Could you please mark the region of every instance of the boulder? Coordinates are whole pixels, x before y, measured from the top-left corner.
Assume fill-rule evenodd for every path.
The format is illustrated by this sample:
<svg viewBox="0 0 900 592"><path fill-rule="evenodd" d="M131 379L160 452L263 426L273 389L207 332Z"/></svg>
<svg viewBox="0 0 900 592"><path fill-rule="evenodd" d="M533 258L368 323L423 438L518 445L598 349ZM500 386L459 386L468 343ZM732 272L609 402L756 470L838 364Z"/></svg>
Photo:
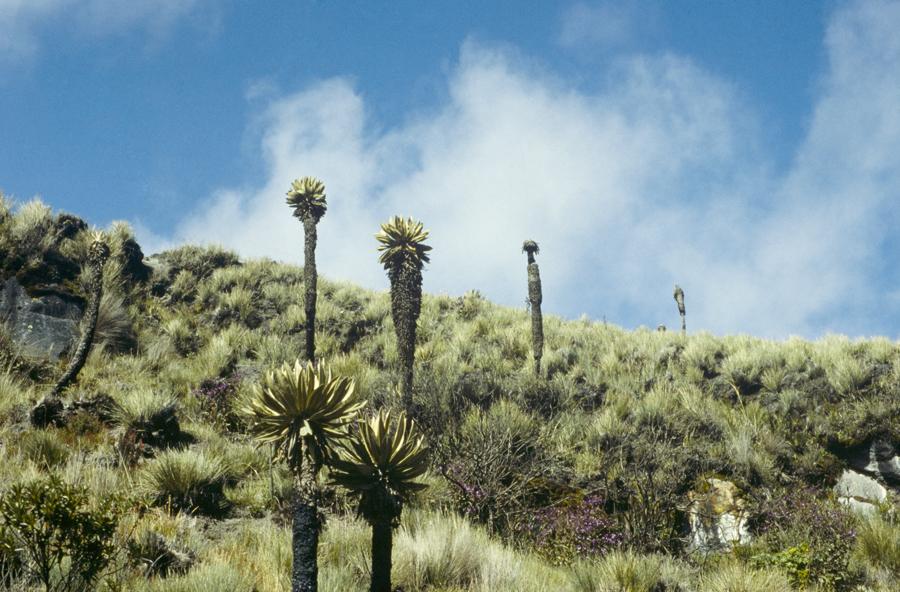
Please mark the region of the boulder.
<svg viewBox="0 0 900 592"><path fill-rule="evenodd" d="M73 297L68 297L64 294L50 291L34 296L30 295L14 276L0 286L0 321L15 343L27 354L46 357L53 360L57 359L72 346L77 339L79 332L78 326L83 313L83 306Z"/></svg>
<svg viewBox="0 0 900 592"><path fill-rule="evenodd" d="M690 504L688 510L688 515L690 530L690 547L701 552L708 552L722 550L750 540L748 524L749 517L744 499L735 483L712 477L704 480L699 490L689 493Z"/></svg>
<svg viewBox="0 0 900 592"><path fill-rule="evenodd" d="M900 491L900 455L895 444L887 439L875 439L861 445L837 451L837 455L845 461L850 469L873 478L890 489Z"/></svg>
<svg viewBox="0 0 900 592"><path fill-rule="evenodd" d="M887 498L888 492L887 488L874 478L854 470L844 470L834 489L838 497L842 500L848 498L868 502L884 502Z"/></svg>
<svg viewBox="0 0 900 592"><path fill-rule="evenodd" d="M846 462L848 468L844 470L834 488L835 493L840 501L855 511L863 513L873 513L876 509L876 505L885 501L891 492L900 495L900 456L895 445L890 441L883 439L875 439L866 443L837 451L838 456Z"/></svg>

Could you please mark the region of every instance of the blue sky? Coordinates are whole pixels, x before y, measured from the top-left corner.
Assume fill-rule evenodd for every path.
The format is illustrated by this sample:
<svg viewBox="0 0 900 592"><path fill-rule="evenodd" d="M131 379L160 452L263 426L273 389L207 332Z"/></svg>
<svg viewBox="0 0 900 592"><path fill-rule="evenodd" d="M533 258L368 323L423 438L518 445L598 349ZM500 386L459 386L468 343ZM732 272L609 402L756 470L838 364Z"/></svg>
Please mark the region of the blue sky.
<svg viewBox="0 0 900 592"><path fill-rule="evenodd" d="M282 200L292 178L312 173L324 179L330 208L320 225L319 267L325 275L379 288L387 286L373 249L378 223L394 213L417 216L431 229L435 255L425 277L425 290L457 294L473 288L500 302L521 307L525 298L523 238L539 241L546 310L572 318L584 313L629 327L678 324L671 292L674 281L685 288L690 329L780 337L797 334L815 338L827 332L896 337L900 329L900 295L894 263L900 175L900 6L896 1L798 2L467 2L246 2L215 0L0 0L0 189L22 202L37 195L55 208L77 213L100 227L120 218L131 222L148 252L185 241L218 242L244 254L300 262L302 235Z"/></svg>

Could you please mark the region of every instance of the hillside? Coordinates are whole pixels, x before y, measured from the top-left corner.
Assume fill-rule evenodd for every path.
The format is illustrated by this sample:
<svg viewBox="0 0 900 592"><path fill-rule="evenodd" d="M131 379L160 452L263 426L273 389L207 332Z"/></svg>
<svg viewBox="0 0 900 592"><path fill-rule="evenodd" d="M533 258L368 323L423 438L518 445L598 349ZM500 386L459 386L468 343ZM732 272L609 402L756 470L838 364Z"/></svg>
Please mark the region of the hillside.
<svg viewBox="0 0 900 592"><path fill-rule="evenodd" d="M543 375L534 376L529 311L496 306L474 292L458 297L425 295L418 324L413 411L425 431L431 452L430 486L407 507L395 541L394 580L404 590L619 590L650 591L900 590L900 346L886 339L851 341L843 337L776 342L748 337L622 329L611 324L546 317ZM88 297L87 257L90 238L85 222L32 201L15 209L0 196L0 493L8 498L15 486L53 475L86 490L87 504L116 514L115 548L101 585L110 590L289 590L290 526L286 506L291 474L252 442L239 409L265 371L303 355L303 269L267 260L244 260L220 248L187 246L145 258L126 224L107 229L112 255L106 266L96 343L77 382L64 393L65 409L48 412L35 426L33 409L63 371ZM320 269L316 352L337 374L351 377L371 408L400 408L398 359L389 295L327 280L328 269ZM320 550L321 590L367 589L369 530L345 491L326 485L327 521ZM25 561L6 525L0 528L0 580L14 589L28 588L8 575ZM375 247L360 257L377 265Z"/></svg>

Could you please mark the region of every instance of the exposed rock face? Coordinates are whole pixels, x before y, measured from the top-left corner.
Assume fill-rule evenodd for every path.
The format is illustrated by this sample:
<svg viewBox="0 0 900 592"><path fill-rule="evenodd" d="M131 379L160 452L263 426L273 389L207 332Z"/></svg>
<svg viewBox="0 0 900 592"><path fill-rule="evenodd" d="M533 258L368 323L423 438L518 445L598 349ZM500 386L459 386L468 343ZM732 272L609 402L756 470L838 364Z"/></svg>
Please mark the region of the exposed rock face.
<svg viewBox="0 0 900 592"><path fill-rule="evenodd" d="M863 513L871 513L875 511L875 503L883 502L887 498L888 490L874 478L853 470L845 470L838 481L834 488L840 502L854 510Z"/></svg>
<svg viewBox="0 0 900 592"><path fill-rule="evenodd" d="M870 476L890 487L900 490L900 456L895 446L890 442L883 440L875 440L868 444L848 450L844 456L851 468L859 472Z"/></svg>
<svg viewBox="0 0 900 592"><path fill-rule="evenodd" d="M83 305L73 297L67 297L63 294L48 292L39 296L32 297L14 276L1 285L0 294L0 321L17 345L29 354L57 359L71 346L78 336L78 325L83 313Z"/></svg>
<svg viewBox="0 0 900 592"><path fill-rule="evenodd" d="M869 443L842 451L838 454L847 462L849 468L845 470L835 486L835 492L841 502L856 510L867 513L875 511L875 504L884 502L891 491L900 494L900 456L895 445L885 440L875 440Z"/></svg>
<svg viewBox="0 0 900 592"><path fill-rule="evenodd" d="M690 547L703 552L716 551L750 540L748 526L748 513L745 507L745 501L734 483L716 478L709 478L704 481L704 486L701 491L692 492L689 497L690 503L688 512L691 534Z"/></svg>

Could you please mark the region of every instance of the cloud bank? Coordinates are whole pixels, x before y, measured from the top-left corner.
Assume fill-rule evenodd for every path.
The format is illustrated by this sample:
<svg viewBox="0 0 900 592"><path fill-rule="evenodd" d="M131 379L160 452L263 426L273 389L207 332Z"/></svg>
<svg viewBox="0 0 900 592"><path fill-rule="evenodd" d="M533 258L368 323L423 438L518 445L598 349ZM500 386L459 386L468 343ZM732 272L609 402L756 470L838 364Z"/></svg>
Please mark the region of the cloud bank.
<svg viewBox="0 0 900 592"><path fill-rule="evenodd" d="M113 35L141 28L153 38L161 37L178 21L194 12L203 0L0 0L0 59L14 60L32 56L39 48L40 28L49 21L62 20L78 31L95 36Z"/></svg>
<svg viewBox="0 0 900 592"><path fill-rule="evenodd" d="M603 76L602 92L583 93L513 51L467 41L448 80L446 100L440 110L412 115L405 123L385 130L368 117L364 98L346 79L331 79L273 101L263 114L260 145L268 176L258 187L220 189L163 241L215 242L248 255L302 262L302 232L283 201L292 178L312 173L326 181L330 209L319 226L319 270L325 275L381 288L387 285L376 259L374 232L393 213L420 218L432 232L433 258L425 273L425 290L455 294L476 288L496 302L523 306L526 286L521 242L528 237L539 242L546 310L571 317L584 313L626 326L678 324L671 288L677 281L686 291L689 329L749 333L778 338L794 334L816 336L831 330L857 335L881 333L897 323L900 306L883 253L897 224L900 189L900 31L900 3L874 1L849 4L834 14L824 42L828 57L806 136L787 167L770 161L754 111L730 85L680 55L635 55L618 59Z"/></svg>

